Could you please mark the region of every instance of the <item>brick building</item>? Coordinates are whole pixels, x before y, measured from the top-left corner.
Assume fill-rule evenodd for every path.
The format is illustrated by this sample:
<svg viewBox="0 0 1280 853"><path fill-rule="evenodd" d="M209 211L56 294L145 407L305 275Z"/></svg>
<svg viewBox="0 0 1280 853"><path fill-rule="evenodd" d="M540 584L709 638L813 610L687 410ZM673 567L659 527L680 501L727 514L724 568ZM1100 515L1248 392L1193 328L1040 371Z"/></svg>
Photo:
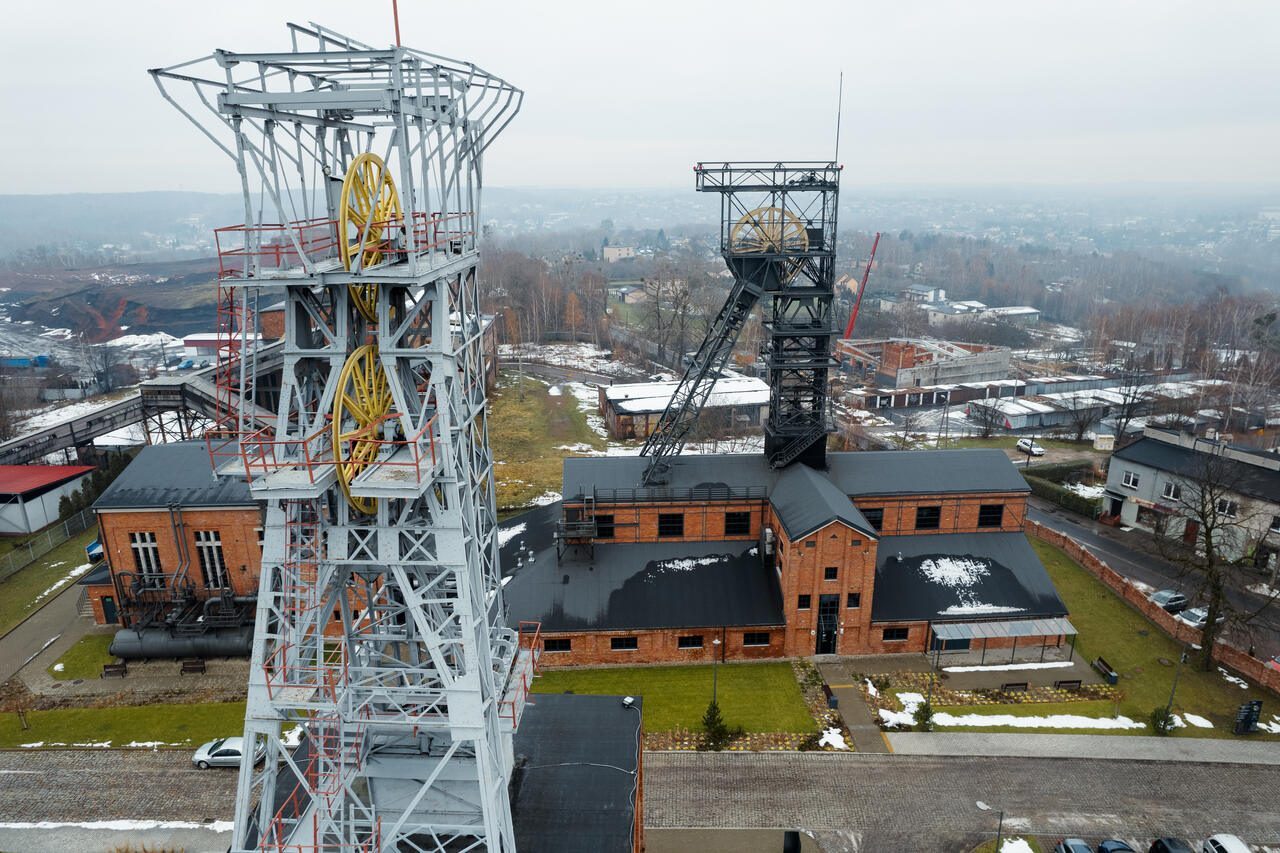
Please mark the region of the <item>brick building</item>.
<svg viewBox="0 0 1280 853"><path fill-rule="evenodd" d="M676 458L666 486L639 487L646 459L631 457L572 458L565 461L563 511L553 530L546 510L507 534L502 553L510 618L541 621L546 665L749 659L818 654L862 654L923 651L938 643L948 650L968 649L969 639L936 639L943 624L947 638L972 635L991 648L1020 643L1057 644L1073 633L1062 602L1022 531L1029 488L1001 451L941 451L832 453L823 472L799 464L775 472L761 455L708 455Z"/></svg>
<svg viewBox="0 0 1280 853"><path fill-rule="evenodd" d="M227 630L246 643L260 575L262 515L245 482L235 478L215 476L205 443L193 441L147 446L94 503L109 575L100 582L88 585L88 597L98 624L119 624L135 633L150 631L152 639L164 635L194 637Z"/></svg>

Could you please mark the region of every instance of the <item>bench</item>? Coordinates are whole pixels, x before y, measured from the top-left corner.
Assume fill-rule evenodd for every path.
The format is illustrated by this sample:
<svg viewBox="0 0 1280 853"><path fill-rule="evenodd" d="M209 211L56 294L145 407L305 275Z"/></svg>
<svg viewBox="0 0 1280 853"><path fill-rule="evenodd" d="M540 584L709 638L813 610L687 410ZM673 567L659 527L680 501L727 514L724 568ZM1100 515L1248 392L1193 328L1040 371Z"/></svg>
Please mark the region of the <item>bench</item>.
<svg viewBox="0 0 1280 853"><path fill-rule="evenodd" d="M1074 680L1059 680L1054 682L1054 688L1061 690L1077 691L1081 689L1082 685L1082 681L1078 679Z"/></svg>
<svg viewBox="0 0 1280 853"><path fill-rule="evenodd" d="M184 659L181 663L180 675L193 674L206 674L206 662L202 659Z"/></svg>
<svg viewBox="0 0 1280 853"><path fill-rule="evenodd" d="M111 677L118 677L122 678L126 676L128 671L127 664L123 663L112 663L104 664L100 678Z"/></svg>
<svg viewBox="0 0 1280 853"><path fill-rule="evenodd" d="M1118 683L1119 675L1117 671L1103 658L1100 656L1092 662L1092 667L1101 674L1107 684L1114 686Z"/></svg>
<svg viewBox="0 0 1280 853"><path fill-rule="evenodd" d="M838 709L838 700L829 686L825 681L822 685L822 689L829 709Z"/></svg>
<svg viewBox="0 0 1280 853"><path fill-rule="evenodd" d="M1000 690L1002 692L1026 692L1029 688L1029 682L1010 682L1001 685Z"/></svg>

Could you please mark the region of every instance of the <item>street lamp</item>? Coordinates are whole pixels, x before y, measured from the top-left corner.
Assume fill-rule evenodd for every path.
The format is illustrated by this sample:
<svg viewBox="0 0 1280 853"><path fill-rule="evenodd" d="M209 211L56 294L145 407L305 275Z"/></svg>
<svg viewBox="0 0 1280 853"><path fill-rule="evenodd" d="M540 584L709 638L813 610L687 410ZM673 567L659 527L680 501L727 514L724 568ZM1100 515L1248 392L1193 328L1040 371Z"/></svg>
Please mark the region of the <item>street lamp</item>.
<svg viewBox="0 0 1280 853"><path fill-rule="evenodd" d="M1002 842L1002 833L1004 812L1003 809L996 809L982 801L977 801L975 804L978 809L982 811L998 811L998 828L995 849L999 852Z"/></svg>
<svg viewBox="0 0 1280 853"><path fill-rule="evenodd" d="M713 648L713 703L717 701L717 672L718 654L721 641L719 638L713 638L712 644Z"/></svg>
<svg viewBox="0 0 1280 853"><path fill-rule="evenodd" d="M1188 650L1185 646L1181 652L1179 660L1175 670L1169 699L1165 711L1165 717L1166 721L1170 717L1180 673L1182 666L1188 661Z"/></svg>

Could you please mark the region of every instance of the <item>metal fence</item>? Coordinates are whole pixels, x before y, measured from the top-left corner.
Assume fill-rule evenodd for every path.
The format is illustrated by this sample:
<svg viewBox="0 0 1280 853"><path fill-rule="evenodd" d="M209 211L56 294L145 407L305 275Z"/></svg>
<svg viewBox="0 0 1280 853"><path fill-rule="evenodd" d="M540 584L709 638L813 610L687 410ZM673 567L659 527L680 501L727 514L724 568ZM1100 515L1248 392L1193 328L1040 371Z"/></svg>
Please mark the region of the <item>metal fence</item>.
<svg viewBox="0 0 1280 853"><path fill-rule="evenodd" d="M45 529L0 558L0 581L5 580L63 543L73 536L96 524L96 514L90 509L84 509L76 515Z"/></svg>

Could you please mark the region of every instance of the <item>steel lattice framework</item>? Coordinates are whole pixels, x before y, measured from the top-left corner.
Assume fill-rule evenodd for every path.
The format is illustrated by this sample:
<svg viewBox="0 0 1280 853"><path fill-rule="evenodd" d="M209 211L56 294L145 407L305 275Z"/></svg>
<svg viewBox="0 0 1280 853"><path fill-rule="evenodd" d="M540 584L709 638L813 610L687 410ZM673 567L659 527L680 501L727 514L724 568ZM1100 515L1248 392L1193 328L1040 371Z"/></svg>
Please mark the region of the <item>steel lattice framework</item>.
<svg viewBox="0 0 1280 853"><path fill-rule="evenodd" d="M237 165L244 197L244 224L216 231L220 261L219 320L229 357L217 385L227 404L209 448L219 474L247 476L267 515L245 728L246 750L264 753L265 761L241 767L232 850L515 850L508 791L512 743L536 660L536 626L506 627L497 555L493 470L487 431L483 331L476 281L481 155L521 107L521 90L473 65L401 47L374 48L317 25L289 25L290 49L271 53L216 52L198 60L151 72L161 92ZM254 403L253 305L266 298L285 301L284 365L277 410L263 429ZM290 730L299 733L296 747L280 740Z"/></svg>
<svg viewBox="0 0 1280 853"><path fill-rule="evenodd" d="M755 304L767 295L764 323L769 334L766 354L770 391L769 415L765 427L765 453L774 468L799 460L820 468L825 467L825 436L831 431L827 394L832 338L836 333L832 309L840 167L833 162L700 162L695 168L696 190L721 194L720 249L735 281L727 299L641 452L651 459L643 478L646 486L664 482L669 458L679 453Z"/></svg>

